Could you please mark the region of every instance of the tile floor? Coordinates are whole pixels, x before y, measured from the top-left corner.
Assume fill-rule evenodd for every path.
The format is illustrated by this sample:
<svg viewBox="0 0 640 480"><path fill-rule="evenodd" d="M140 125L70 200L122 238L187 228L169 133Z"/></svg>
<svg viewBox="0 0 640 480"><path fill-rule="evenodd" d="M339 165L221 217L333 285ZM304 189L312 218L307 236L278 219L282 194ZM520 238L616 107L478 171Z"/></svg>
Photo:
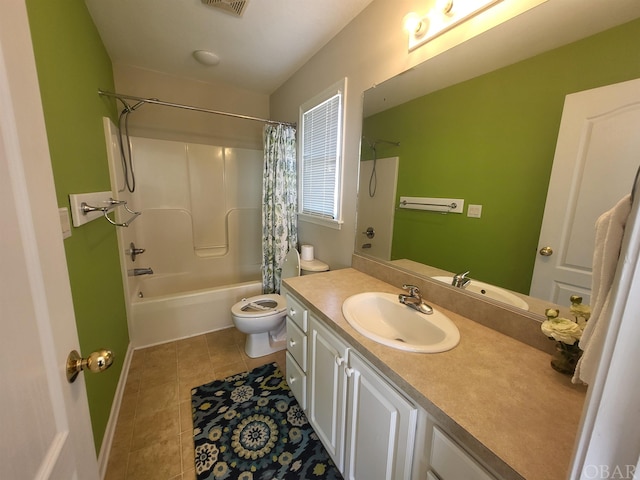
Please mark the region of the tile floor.
<svg viewBox="0 0 640 480"><path fill-rule="evenodd" d="M223 330L135 351L131 363L107 469L105 480L195 480L194 453L192 434L191 399L191 389L208 382L254 368L268 362L277 362L284 373L285 367L285 351L257 359L249 358L244 351L245 335L233 328Z"/></svg>

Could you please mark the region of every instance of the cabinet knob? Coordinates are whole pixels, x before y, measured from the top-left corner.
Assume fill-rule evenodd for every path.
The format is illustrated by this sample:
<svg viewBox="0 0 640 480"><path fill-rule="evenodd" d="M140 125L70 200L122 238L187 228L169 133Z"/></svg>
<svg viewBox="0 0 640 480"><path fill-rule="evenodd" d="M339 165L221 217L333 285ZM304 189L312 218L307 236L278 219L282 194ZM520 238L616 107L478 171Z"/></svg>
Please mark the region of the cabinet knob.
<svg viewBox="0 0 640 480"><path fill-rule="evenodd" d="M335 358L335 362L337 366L341 366L344 362L344 358L338 356L336 357Z"/></svg>
<svg viewBox="0 0 640 480"><path fill-rule="evenodd" d="M289 378L289 384L293 384L296 380L296 378L291 376Z"/></svg>
<svg viewBox="0 0 640 480"><path fill-rule="evenodd" d="M295 316L296 314L296 312L294 308L290 308L289 310L290 316Z"/></svg>
<svg viewBox="0 0 640 480"><path fill-rule="evenodd" d="M348 378L350 378L354 372L354 369L350 367L346 367L348 368L345 368L345 373Z"/></svg>
<svg viewBox="0 0 640 480"><path fill-rule="evenodd" d="M296 345L296 343L294 339L292 337L289 341L289 345L292 347Z"/></svg>

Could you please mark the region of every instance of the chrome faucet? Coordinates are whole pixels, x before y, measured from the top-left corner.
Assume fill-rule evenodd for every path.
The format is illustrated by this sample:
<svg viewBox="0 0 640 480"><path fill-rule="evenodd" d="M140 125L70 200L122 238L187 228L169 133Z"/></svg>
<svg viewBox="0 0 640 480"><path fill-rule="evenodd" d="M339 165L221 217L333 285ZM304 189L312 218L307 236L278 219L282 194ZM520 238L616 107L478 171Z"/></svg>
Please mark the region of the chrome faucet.
<svg viewBox="0 0 640 480"><path fill-rule="evenodd" d="M425 303L422 299L419 288L414 285L403 284L402 288L408 291L410 295L401 294L398 296L399 302L422 313L427 314L432 314L433 312L432 307Z"/></svg>
<svg viewBox="0 0 640 480"><path fill-rule="evenodd" d="M153 268L146 267L148 268L139 268L129 269L128 272L128 276L134 276L149 275L154 273L152 269Z"/></svg>
<svg viewBox="0 0 640 480"><path fill-rule="evenodd" d="M452 286L463 289L467 287L471 281L472 280L466 276L471 272L468 271L466 272L457 274L453 276Z"/></svg>

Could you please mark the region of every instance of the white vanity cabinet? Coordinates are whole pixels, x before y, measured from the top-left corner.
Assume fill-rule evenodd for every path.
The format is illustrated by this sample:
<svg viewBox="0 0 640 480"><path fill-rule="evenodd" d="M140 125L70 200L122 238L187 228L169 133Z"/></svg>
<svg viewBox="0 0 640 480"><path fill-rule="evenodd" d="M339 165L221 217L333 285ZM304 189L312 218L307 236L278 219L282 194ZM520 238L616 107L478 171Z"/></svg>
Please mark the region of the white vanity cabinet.
<svg viewBox="0 0 640 480"><path fill-rule="evenodd" d="M308 390L309 419L345 479L353 480L360 479L404 479L410 476L412 463L417 411L415 406L393 387L345 342L332 332L311 314L309 318L310 332Z"/></svg>

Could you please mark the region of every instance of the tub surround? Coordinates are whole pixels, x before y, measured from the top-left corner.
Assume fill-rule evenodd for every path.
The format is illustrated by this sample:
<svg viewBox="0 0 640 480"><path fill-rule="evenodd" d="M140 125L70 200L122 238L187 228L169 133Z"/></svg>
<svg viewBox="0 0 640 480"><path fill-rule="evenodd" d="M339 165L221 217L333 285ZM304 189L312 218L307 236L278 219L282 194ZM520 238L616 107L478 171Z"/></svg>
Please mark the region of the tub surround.
<svg viewBox="0 0 640 480"><path fill-rule="evenodd" d="M411 275L384 264L354 256L354 267L311 276L292 278L285 281L290 291L304 299L311 310L409 396L499 477L506 479L532 479L549 480L566 478L587 387L571 385L570 378L554 371L549 365L550 355L522 341L529 339L535 344L531 322L538 322L531 315L515 313L508 309L495 309L495 305ZM459 329L461 336L460 344L451 351L435 354L418 354L392 349L372 341L356 332L345 320L341 308L345 299L354 294L370 291L402 293L401 283L414 282L421 287L425 299L450 317ZM490 323L503 324L503 333L488 327ZM375 270L377 278L356 269ZM537 335L548 341L538 330Z"/></svg>

